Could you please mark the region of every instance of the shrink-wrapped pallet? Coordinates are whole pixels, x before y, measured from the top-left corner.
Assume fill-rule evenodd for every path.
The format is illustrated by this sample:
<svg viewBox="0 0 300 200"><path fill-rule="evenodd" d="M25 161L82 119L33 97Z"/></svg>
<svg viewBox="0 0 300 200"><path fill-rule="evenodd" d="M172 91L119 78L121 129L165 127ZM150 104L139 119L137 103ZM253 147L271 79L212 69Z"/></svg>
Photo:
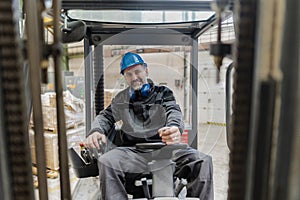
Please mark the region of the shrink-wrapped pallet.
<svg viewBox="0 0 300 200"><path fill-rule="evenodd" d="M120 90L114 89L105 89L104 92L104 108L105 108L110 105L110 104L112 100L115 96Z"/></svg>
<svg viewBox="0 0 300 200"><path fill-rule="evenodd" d="M64 110L66 127L67 129L76 127L83 124L84 122L84 101L74 96L73 96L68 90L63 93L64 105ZM46 93L41 95L42 105L42 111L43 117L44 129L47 130L54 132L57 132L57 120L56 99L56 94L53 92L48 92ZM34 126L33 119L31 116L31 124L32 128Z"/></svg>
<svg viewBox="0 0 300 200"><path fill-rule="evenodd" d="M46 160L46 164L47 168L54 170L55 170L59 169L59 165L58 144L58 134L60 133L54 133L50 131L44 131L43 135L44 137L45 146ZM79 143L83 141L85 137L85 128L86 127L82 126L77 128L67 130L66 135L67 133L67 142L68 148L72 147L73 146L79 146ZM29 131L29 138L31 151L32 163L36 165L36 151L34 131L31 128Z"/></svg>

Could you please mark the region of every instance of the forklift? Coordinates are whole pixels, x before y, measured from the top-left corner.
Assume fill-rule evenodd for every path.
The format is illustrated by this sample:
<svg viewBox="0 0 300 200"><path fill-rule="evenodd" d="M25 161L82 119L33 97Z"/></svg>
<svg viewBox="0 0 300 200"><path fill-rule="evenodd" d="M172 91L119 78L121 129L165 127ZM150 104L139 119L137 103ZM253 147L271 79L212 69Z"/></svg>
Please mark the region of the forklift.
<svg viewBox="0 0 300 200"><path fill-rule="evenodd" d="M86 109L86 129L89 130L92 119L103 107L103 101L98 98L93 100L91 90L103 92L103 61L103 45L172 45L187 46L191 47L190 66L190 84L192 88L191 102L192 108L190 124L188 131L188 143L193 147L197 147L197 106L198 56L198 37L211 27L220 23L220 17L226 6L231 10L235 19L236 37L231 50L235 72L234 79L234 90L231 98L232 114L227 122L227 137L230 150L228 199L299 199L300 174L298 169L300 165L298 155L300 143L298 118L300 117L299 103L299 38L299 3L292 0L286 0L280 3L262 0L217 1L217 9L203 19L179 23L153 23L141 24L134 22L120 22L116 23L79 18L74 13L78 10L84 11L82 16L93 9L104 13L113 10L120 11L192 11L207 12L212 11L211 1L183 1L179 0L169 1L129 1L84 1L74 0L21 2L14 0L5 0L1 3L0 52L0 104L1 108L0 123L0 157L1 161L0 182L0 199L35 199L32 181L31 162L28 137L28 121L32 106L35 125L35 133L39 187L39 199L48 199L43 131L43 125L40 95L41 91L40 83L45 81L46 66L42 64L51 56L55 64L55 86L57 105L57 119L59 135L59 150L61 199L71 199L65 121L63 108L61 62L62 53L61 42L71 42L84 40L84 52L86 59L85 71L86 75L85 88L86 108L94 107L95 111ZM54 42L50 45L45 45L41 15L49 10L53 18ZM222 44L220 37L218 43L211 46L211 53L218 68L222 63L222 59L230 52L227 45ZM94 56L94 66L89 55L93 46L97 47ZM26 37L19 32L24 18L25 23ZM19 10L23 10L22 16ZM64 27L60 26L63 21Z"/></svg>

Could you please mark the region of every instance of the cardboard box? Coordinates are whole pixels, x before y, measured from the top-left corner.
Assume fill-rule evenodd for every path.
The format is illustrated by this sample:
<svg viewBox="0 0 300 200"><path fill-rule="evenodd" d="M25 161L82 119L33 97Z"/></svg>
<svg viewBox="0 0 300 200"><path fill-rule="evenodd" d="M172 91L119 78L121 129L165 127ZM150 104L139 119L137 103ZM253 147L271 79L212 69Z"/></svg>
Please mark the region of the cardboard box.
<svg viewBox="0 0 300 200"><path fill-rule="evenodd" d="M58 134L49 131L45 131L44 134L45 149L46 157L46 164L47 168L54 170L58 170L59 168L59 164L58 143ZM67 138L68 148L72 147L73 146L79 146L79 143L83 141L85 138L85 128L86 127L82 126L77 128L67 130ZM31 152L32 163L36 164L36 148L34 140L35 140L34 136L34 132L31 128L29 131L29 137Z"/></svg>
<svg viewBox="0 0 300 200"><path fill-rule="evenodd" d="M118 92L122 91L121 90L113 89L104 89L104 108L105 108L110 105L110 104L112 100Z"/></svg>
<svg viewBox="0 0 300 200"><path fill-rule="evenodd" d="M64 112L65 116L66 128L74 128L84 123L84 101L73 96L69 91L65 91L63 95L64 95ZM48 92L46 93L41 95L42 105L43 119L44 129L47 130L52 131L57 133L57 121L56 100L56 93L52 92ZM34 125L32 115L30 122L32 128Z"/></svg>
<svg viewBox="0 0 300 200"><path fill-rule="evenodd" d="M59 168L58 146L58 135L50 132L45 132L44 135L45 146L46 160L46 164L47 168L49 168L53 170L58 170ZM35 144L34 131L30 129L29 133L30 145L31 149L31 153L32 163L36 164L36 148Z"/></svg>
<svg viewBox="0 0 300 200"><path fill-rule="evenodd" d="M55 107L50 107L44 106L42 107L43 111L43 117L44 129L52 132L57 133L57 128L58 130L57 123L57 112ZM72 110L65 107L64 111L65 115L65 119L66 127L67 129L74 128L75 128L84 123L84 113L82 112L76 112Z"/></svg>

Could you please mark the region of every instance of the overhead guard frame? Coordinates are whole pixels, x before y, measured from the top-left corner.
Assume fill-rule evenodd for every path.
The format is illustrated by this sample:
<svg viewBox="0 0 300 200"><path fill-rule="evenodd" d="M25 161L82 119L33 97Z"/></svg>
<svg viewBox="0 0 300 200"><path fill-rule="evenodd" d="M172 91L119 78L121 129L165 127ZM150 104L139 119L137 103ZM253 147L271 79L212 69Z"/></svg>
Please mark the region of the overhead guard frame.
<svg viewBox="0 0 300 200"><path fill-rule="evenodd" d="M217 23L216 17L215 13L205 21L197 22L177 23L172 23L160 25L150 24L125 24L84 21L87 25L87 37L84 41L85 47L95 45L97 46L108 45L187 45L191 46L191 56L190 83L193 91L198 91L198 37L208 29ZM125 1L109 0L100 1L90 0L83 1L77 0L62 0L62 8L66 11L73 9L88 10L151 10L198 11L212 11L211 6L212 1L175 0L170 1L142 0L137 1L129 0ZM197 134L198 130L197 126L198 122L197 109L198 111L197 100L197 92L192 92L192 119L191 123L192 127L189 131L189 145L197 149ZM123 34L126 40L122 39L122 32L143 27L143 31L139 33L135 33L134 37L138 39L138 35L149 38L153 38L150 40L133 40L130 35ZM164 38L168 38L169 40L162 39L156 35L159 29L169 29L179 33L180 37L173 34L164 35ZM91 122L94 117L92 112L88 112L86 115L86 132L90 129ZM86 62L85 71L93 77L91 65ZM91 100L91 96L90 90L85 93L87 99ZM96 36L102 38L98 43L92 38ZM85 83L86 87L91 89L91 83ZM99 66L93 66L103 68L104 63L99 63L98 61ZM94 59L100 59L99 56L104 56L98 53ZM186 35L188 39L182 39L182 34ZM116 40L110 40L109 37L115 37ZM102 43L102 39L106 40L110 41ZM233 6L233 3L230 4L230 10ZM89 54L91 52L85 52L85 55Z"/></svg>

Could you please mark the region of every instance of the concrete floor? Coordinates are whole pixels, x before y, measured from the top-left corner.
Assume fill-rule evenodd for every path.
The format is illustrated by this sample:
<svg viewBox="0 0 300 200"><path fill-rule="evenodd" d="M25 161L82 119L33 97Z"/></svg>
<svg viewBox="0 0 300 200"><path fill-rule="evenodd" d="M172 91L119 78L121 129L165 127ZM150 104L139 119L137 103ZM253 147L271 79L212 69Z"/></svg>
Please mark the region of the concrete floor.
<svg viewBox="0 0 300 200"><path fill-rule="evenodd" d="M229 150L227 146L226 139L226 126L220 126L205 124L199 125L198 134L198 149L202 152L211 155L213 160L214 170L214 192L215 200L226 200L227 198L228 181L229 163Z"/></svg>
<svg viewBox="0 0 300 200"><path fill-rule="evenodd" d="M214 190L215 200L227 200L228 178L228 172L229 150L226 143L226 126L221 126L205 124L199 124L198 149L202 152L211 155L213 159L214 171ZM70 172L70 177L71 187L72 199L77 200L94 200L98 192L99 179L96 177L81 179L76 178L71 167ZM59 178L54 179L48 179L48 186L49 200L60 200L60 187ZM38 190L36 190L36 199L38 199Z"/></svg>

